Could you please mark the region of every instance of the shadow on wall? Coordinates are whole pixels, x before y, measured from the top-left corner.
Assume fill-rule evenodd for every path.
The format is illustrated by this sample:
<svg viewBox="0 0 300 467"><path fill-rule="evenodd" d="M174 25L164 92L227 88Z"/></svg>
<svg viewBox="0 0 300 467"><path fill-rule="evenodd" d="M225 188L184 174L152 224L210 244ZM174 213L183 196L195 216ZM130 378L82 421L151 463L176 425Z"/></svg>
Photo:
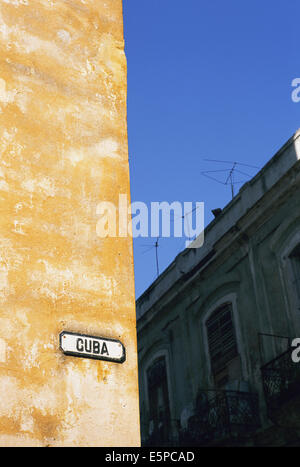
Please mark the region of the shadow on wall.
<svg viewBox="0 0 300 467"><path fill-rule="evenodd" d="M298 131L275 155L257 175L243 186L239 192L206 229L204 247L195 252L184 251L168 270L160 276L137 302L139 363L142 441L144 445L161 446L285 445L300 445L300 365L292 362L290 343L293 338L300 337L300 215L298 207L300 196L300 131Z"/></svg>

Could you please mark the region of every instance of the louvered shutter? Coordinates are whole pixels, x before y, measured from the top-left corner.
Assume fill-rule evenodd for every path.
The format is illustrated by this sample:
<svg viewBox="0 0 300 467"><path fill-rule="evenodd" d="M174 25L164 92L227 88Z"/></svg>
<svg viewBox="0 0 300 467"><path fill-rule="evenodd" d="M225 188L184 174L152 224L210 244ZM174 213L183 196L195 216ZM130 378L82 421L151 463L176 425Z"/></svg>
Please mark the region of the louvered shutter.
<svg viewBox="0 0 300 467"><path fill-rule="evenodd" d="M206 325L207 327L208 342L211 361L212 372L215 375L226 367L227 363L237 355L237 349L234 325L232 314L232 305L229 303L223 305L215 311L207 321Z"/></svg>

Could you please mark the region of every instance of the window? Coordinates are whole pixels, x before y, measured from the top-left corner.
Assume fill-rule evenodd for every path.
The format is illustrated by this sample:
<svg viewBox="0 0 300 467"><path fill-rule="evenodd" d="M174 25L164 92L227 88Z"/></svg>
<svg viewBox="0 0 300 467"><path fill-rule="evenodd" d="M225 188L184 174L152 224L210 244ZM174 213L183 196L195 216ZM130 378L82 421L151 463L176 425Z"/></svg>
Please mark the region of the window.
<svg viewBox="0 0 300 467"><path fill-rule="evenodd" d="M148 392L149 402L150 419L153 425L153 431L160 436L162 440L167 440L170 433L170 414L168 390L166 363L165 357L158 357L152 364L147 373Z"/></svg>
<svg viewBox="0 0 300 467"><path fill-rule="evenodd" d="M291 265L292 263L293 279L293 284L297 293L299 301L300 299L300 245L298 245L292 252L290 255Z"/></svg>
<svg viewBox="0 0 300 467"><path fill-rule="evenodd" d="M225 303L212 313L212 314L206 323L208 343L212 371L216 386L221 387L225 385L230 379L237 379L240 375L239 361L237 359L238 355L231 303Z"/></svg>

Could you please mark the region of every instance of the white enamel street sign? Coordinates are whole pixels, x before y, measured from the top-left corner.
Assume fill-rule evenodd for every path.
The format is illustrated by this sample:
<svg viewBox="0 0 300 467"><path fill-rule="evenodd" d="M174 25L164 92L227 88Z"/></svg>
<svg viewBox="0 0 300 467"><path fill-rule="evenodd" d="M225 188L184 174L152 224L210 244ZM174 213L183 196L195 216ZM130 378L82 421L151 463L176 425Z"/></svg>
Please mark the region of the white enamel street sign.
<svg viewBox="0 0 300 467"><path fill-rule="evenodd" d="M60 347L64 354L77 357L97 359L119 363L123 363L126 358L125 349L122 343L118 340L96 337L64 331L60 333Z"/></svg>

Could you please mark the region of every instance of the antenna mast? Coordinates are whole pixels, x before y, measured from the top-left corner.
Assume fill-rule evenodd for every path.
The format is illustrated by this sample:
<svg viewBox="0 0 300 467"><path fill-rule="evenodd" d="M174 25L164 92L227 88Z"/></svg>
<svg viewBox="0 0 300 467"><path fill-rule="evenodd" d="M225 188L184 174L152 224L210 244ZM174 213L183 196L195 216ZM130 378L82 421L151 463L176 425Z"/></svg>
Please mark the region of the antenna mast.
<svg viewBox="0 0 300 467"><path fill-rule="evenodd" d="M158 253L159 241L159 237L157 237L157 239L155 243L151 245L147 244L141 245L143 247L147 247L147 250L142 254L144 254L150 251L154 248L155 248L156 266L157 278L159 275L159 264Z"/></svg>
<svg viewBox="0 0 300 467"><path fill-rule="evenodd" d="M159 245L158 243L159 239L158 237L155 243L156 255L156 262L157 274L157 278L159 275L159 269L158 254L158 249Z"/></svg>

